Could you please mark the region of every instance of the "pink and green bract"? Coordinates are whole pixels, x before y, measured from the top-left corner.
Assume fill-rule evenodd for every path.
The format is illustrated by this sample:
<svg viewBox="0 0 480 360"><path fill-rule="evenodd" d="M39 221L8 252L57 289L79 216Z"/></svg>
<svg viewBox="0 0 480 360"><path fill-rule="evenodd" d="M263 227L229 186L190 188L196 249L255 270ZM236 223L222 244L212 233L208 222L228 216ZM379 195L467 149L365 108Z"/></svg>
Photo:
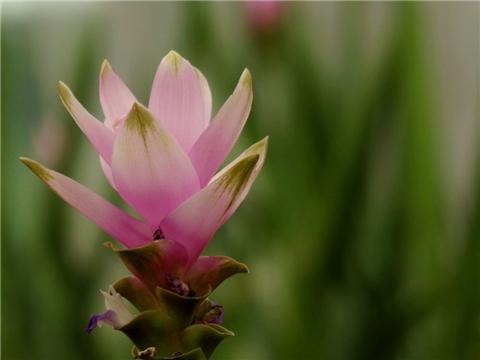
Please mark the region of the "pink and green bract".
<svg viewBox="0 0 480 360"><path fill-rule="evenodd" d="M153 82L148 107L141 104L107 62L102 65L99 84L100 100L105 117L103 123L90 114L78 101L67 86L60 82L59 91L62 102L99 155L101 167L108 181L120 196L140 217L133 217L77 182L34 161L26 158L21 159L31 170L65 201L82 213L125 247L116 251L133 276L117 281L105 296L107 312L91 319L90 330L102 323L107 323L127 334L134 341L138 351L153 346L156 354L181 356L197 349L208 358L211 351L202 347L201 338L193 327L209 326L206 333L228 331L215 323L223 316L223 309L206 298L226 278L236 273L248 271L246 266L224 256L199 256L217 230L229 219L245 198L264 163L268 142L267 137L253 145L217 173L221 165L234 146L247 120L252 102L252 80L248 69L244 70L234 91L211 120L212 96L207 81L203 74L177 53L171 50L161 61ZM127 312L121 297L130 300L140 312L136 317ZM178 344L165 343L159 334L163 331L166 335L176 331ZM153 338L146 332L150 327L162 327ZM140 330L136 329L136 322L141 323Z"/></svg>

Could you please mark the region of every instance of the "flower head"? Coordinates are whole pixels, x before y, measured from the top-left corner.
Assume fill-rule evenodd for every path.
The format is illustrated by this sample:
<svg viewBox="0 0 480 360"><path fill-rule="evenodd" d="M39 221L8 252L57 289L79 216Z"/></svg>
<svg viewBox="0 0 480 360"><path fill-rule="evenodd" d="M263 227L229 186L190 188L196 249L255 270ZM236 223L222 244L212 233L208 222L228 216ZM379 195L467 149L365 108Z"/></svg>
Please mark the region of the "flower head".
<svg viewBox="0 0 480 360"><path fill-rule="evenodd" d="M252 101L252 80L248 69L243 72L233 93L210 122L212 99L207 80L199 71L173 50L160 63L153 84L148 107L140 103L106 61L102 65L100 77L100 100L105 116L103 123L94 118L77 100L65 84L59 83L60 99L98 153L101 167L108 181L121 197L142 219L135 218L77 182L30 159L20 159L56 193L127 248L117 248L109 244L132 274L114 283L104 295L106 312L91 316L87 332L105 323L126 334L135 344L135 357L160 359L183 358L207 359L221 340L234 334L219 325L224 317L223 307L210 301L207 296L228 277L249 270L245 265L225 256L199 256L217 229L229 219L245 198L264 163L268 142L267 137L251 146L215 175L235 143L248 117ZM125 306L124 299L128 300L140 313L134 314Z"/></svg>
<svg viewBox="0 0 480 360"><path fill-rule="evenodd" d="M107 61L103 63L100 75L100 98L105 117L103 123L94 118L78 101L68 87L60 81L59 90L61 100L77 124L87 137L99 155L101 166L109 182L122 198L129 205L141 216L142 220L134 218L74 181L29 159L21 160L66 201L98 225L111 236L129 248L145 245L152 241L165 238L180 243L187 252L189 266L193 264L218 228L227 221L243 200L263 165L267 147L267 138L252 146L216 175L214 175L233 147L248 117L252 101L252 80L248 69L243 72L235 89L214 118L210 121L212 98L207 81L200 71L172 50L161 61L154 79L148 107L140 104Z"/></svg>

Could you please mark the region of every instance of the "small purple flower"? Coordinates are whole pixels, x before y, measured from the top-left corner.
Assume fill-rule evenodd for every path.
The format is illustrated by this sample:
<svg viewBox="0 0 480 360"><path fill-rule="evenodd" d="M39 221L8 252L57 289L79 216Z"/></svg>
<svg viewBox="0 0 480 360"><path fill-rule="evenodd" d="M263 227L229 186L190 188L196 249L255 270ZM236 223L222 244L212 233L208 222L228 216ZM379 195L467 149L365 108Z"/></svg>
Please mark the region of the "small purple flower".
<svg viewBox="0 0 480 360"><path fill-rule="evenodd" d="M168 274L166 277L169 290L170 290L182 296L186 296L189 295L190 291L189 286L179 279L173 276Z"/></svg>
<svg viewBox="0 0 480 360"><path fill-rule="evenodd" d="M204 319L205 322L211 324L219 324L223 323L224 319L224 307L221 305L214 303L213 302L211 309L205 314Z"/></svg>
<svg viewBox="0 0 480 360"><path fill-rule="evenodd" d="M100 327L104 324L109 325L116 329L121 327L132 320L133 316L127 308L123 302L122 297L117 293L113 287L110 287L109 292L102 292L105 299L105 304L107 311L103 313L97 314L92 315L90 319L86 331L90 334L96 327Z"/></svg>
<svg viewBox="0 0 480 360"><path fill-rule="evenodd" d="M106 312L92 315L89 322L86 330L89 335L95 328L100 327L105 323L111 325L111 326L115 326L118 322L117 316L115 312L111 310L107 310Z"/></svg>

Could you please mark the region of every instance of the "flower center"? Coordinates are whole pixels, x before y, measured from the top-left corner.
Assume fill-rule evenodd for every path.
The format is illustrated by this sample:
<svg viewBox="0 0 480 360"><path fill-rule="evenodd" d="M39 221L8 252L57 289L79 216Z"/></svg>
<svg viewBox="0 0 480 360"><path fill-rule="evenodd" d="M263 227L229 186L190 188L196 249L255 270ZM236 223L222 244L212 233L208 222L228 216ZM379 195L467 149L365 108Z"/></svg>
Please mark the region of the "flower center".
<svg viewBox="0 0 480 360"><path fill-rule="evenodd" d="M187 284L181 280L171 275L167 275L167 283L169 290L170 290L182 296L189 296L190 294L190 290Z"/></svg>
<svg viewBox="0 0 480 360"><path fill-rule="evenodd" d="M158 240L165 239L165 237L161 229L159 228L156 230L155 231L152 236L153 238L153 240Z"/></svg>

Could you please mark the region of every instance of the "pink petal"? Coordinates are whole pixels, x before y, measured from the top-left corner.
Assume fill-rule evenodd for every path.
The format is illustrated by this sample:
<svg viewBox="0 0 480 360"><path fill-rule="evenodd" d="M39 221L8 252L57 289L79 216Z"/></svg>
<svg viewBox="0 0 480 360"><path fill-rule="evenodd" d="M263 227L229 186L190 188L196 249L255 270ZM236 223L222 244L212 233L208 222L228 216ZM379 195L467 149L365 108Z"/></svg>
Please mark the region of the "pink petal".
<svg viewBox="0 0 480 360"><path fill-rule="evenodd" d="M32 159L21 158L22 162L64 200L100 227L107 233L127 247L135 247L144 245L152 240L152 231L143 223L135 219L87 188L73 180L61 174L46 168Z"/></svg>
<svg viewBox="0 0 480 360"><path fill-rule="evenodd" d="M195 167L199 177L201 187L205 186L213 175L217 170L230 152L238 138L242 130L250 112L253 97L251 76L247 68L242 74L234 92L225 103L212 121L209 127L205 130L189 152L189 155Z"/></svg>
<svg viewBox="0 0 480 360"><path fill-rule="evenodd" d="M251 176L244 189L240 192L224 215L222 222L222 226L231 217L238 207L243 201L247 195L253 183L263 167L268 147L268 136L260 141L252 145L233 161L226 166L212 178L209 184L215 182L224 177L227 173L231 172L233 167L236 167L239 161L243 161L244 158L253 156L254 155L258 155L259 159L252 172Z"/></svg>
<svg viewBox="0 0 480 360"><path fill-rule="evenodd" d="M123 121L130 110L133 104L136 100L134 96L129 89L120 78L113 70L107 60L104 60L101 70L99 82L100 101L106 118L105 121L105 125L111 129L115 129L121 126Z"/></svg>
<svg viewBox="0 0 480 360"><path fill-rule="evenodd" d="M204 128L207 128L210 122L212 106L212 96L210 88L207 80L203 74L196 67L195 70L196 71L199 78L200 83L202 92L205 109L204 108L205 112L204 118L205 122Z"/></svg>
<svg viewBox="0 0 480 360"><path fill-rule="evenodd" d="M59 95L65 107L77 124L87 137L99 155L101 155L109 164L111 160L114 137L114 133L103 124L91 115L78 101L74 96L69 88L63 83L59 81Z"/></svg>
<svg viewBox="0 0 480 360"><path fill-rule="evenodd" d="M206 187L187 200L165 218L161 225L161 229L166 238L177 241L184 245L189 253L191 263L195 261L203 249L219 227L233 214L247 194L252 184L264 163L267 146L267 137L248 149L215 177Z"/></svg>
<svg viewBox="0 0 480 360"><path fill-rule="evenodd" d="M107 180L112 187L113 189L117 190L117 189L114 183L113 176L112 172L111 167L100 155L99 157L101 168Z"/></svg>
<svg viewBox="0 0 480 360"><path fill-rule="evenodd" d="M162 60L159 66L153 84L149 104L149 108L156 118L176 139L187 153L205 128L208 121L205 119L209 105L204 100L209 98L206 95L205 83L202 78L191 64L174 51L170 51Z"/></svg>
<svg viewBox="0 0 480 360"><path fill-rule="evenodd" d="M163 218L183 201L199 189L198 178L189 158L171 135L160 127L146 108L136 102L130 112L123 128L118 134L114 146L112 165L113 179L120 195L153 226L158 226Z"/></svg>

